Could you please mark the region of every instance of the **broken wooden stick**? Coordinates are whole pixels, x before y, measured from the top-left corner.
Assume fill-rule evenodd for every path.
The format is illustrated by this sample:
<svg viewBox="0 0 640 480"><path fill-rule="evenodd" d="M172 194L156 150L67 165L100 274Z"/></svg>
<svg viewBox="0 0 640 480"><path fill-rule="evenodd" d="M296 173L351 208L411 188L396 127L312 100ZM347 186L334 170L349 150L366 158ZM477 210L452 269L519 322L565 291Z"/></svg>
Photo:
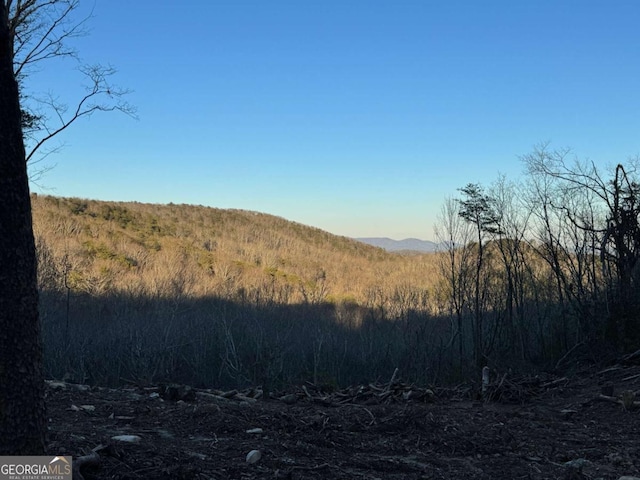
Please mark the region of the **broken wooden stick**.
<svg viewBox="0 0 640 480"><path fill-rule="evenodd" d="M608 396L603 394L599 394L597 399L614 403L624 406L626 408L636 408L640 407L640 401L630 400L625 401L624 399L620 399L616 397Z"/></svg>
<svg viewBox="0 0 640 480"><path fill-rule="evenodd" d="M391 378L391 379L385 389L385 391L387 391L391 388L394 383L396 379L397 374L399 369L396 367Z"/></svg>

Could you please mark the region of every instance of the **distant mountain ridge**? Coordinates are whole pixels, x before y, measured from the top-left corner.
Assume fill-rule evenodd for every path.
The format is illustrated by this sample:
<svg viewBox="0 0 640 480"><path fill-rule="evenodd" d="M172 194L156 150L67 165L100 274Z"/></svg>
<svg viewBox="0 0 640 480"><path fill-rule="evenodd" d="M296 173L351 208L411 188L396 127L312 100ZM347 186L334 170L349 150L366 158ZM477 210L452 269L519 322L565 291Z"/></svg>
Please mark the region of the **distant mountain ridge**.
<svg viewBox="0 0 640 480"><path fill-rule="evenodd" d="M427 253L436 251L438 246L435 242L411 238L400 240L396 240L385 237L363 237L354 239L366 244L378 247L390 252L410 251Z"/></svg>

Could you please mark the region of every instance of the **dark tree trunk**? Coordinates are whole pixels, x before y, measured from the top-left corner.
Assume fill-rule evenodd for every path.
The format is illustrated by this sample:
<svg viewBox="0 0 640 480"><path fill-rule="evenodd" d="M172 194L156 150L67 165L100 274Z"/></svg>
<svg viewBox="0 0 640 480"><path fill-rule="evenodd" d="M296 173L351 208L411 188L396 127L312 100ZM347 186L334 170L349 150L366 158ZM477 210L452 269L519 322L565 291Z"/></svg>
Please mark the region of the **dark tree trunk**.
<svg viewBox="0 0 640 480"><path fill-rule="evenodd" d="M6 3L2 0L0 4L0 455L43 454L45 449L45 413L44 409L41 336L38 311L38 298L36 278L36 260L27 172L21 122L18 85L13 72L13 47L7 19Z"/></svg>

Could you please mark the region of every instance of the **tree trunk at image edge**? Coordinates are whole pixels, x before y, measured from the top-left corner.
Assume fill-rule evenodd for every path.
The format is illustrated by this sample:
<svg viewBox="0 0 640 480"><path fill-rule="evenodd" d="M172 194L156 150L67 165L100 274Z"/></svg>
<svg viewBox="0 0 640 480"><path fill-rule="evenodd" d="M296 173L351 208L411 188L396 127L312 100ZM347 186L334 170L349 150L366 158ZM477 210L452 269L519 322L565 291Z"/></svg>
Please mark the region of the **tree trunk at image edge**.
<svg viewBox="0 0 640 480"><path fill-rule="evenodd" d="M44 385L42 367L41 335L39 322L35 248L33 234L27 170L22 132L18 85L13 72L13 46L8 26L6 2L0 0L0 455L34 455L43 454L45 449L45 432Z"/></svg>

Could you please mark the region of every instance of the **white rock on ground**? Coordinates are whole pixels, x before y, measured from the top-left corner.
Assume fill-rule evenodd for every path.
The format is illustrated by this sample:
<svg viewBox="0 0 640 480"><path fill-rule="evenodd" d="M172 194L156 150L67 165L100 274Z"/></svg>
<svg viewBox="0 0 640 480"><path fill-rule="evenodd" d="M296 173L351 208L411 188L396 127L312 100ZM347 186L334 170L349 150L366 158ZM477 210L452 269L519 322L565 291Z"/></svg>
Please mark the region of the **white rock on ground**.
<svg viewBox="0 0 640 480"><path fill-rule="evenodd" d="M117 435L110 438L115 441L119 441L129 443L138 443L141 441L141 437L137 435Z"/></svg>
<svg viewBox="0 0 640 480"><path fill-rule="evenodd" d="M246 462L250 464L253 464L259 461L261 457L261 452L258 450L252 450L247 454L246 458Z"/></svg>

